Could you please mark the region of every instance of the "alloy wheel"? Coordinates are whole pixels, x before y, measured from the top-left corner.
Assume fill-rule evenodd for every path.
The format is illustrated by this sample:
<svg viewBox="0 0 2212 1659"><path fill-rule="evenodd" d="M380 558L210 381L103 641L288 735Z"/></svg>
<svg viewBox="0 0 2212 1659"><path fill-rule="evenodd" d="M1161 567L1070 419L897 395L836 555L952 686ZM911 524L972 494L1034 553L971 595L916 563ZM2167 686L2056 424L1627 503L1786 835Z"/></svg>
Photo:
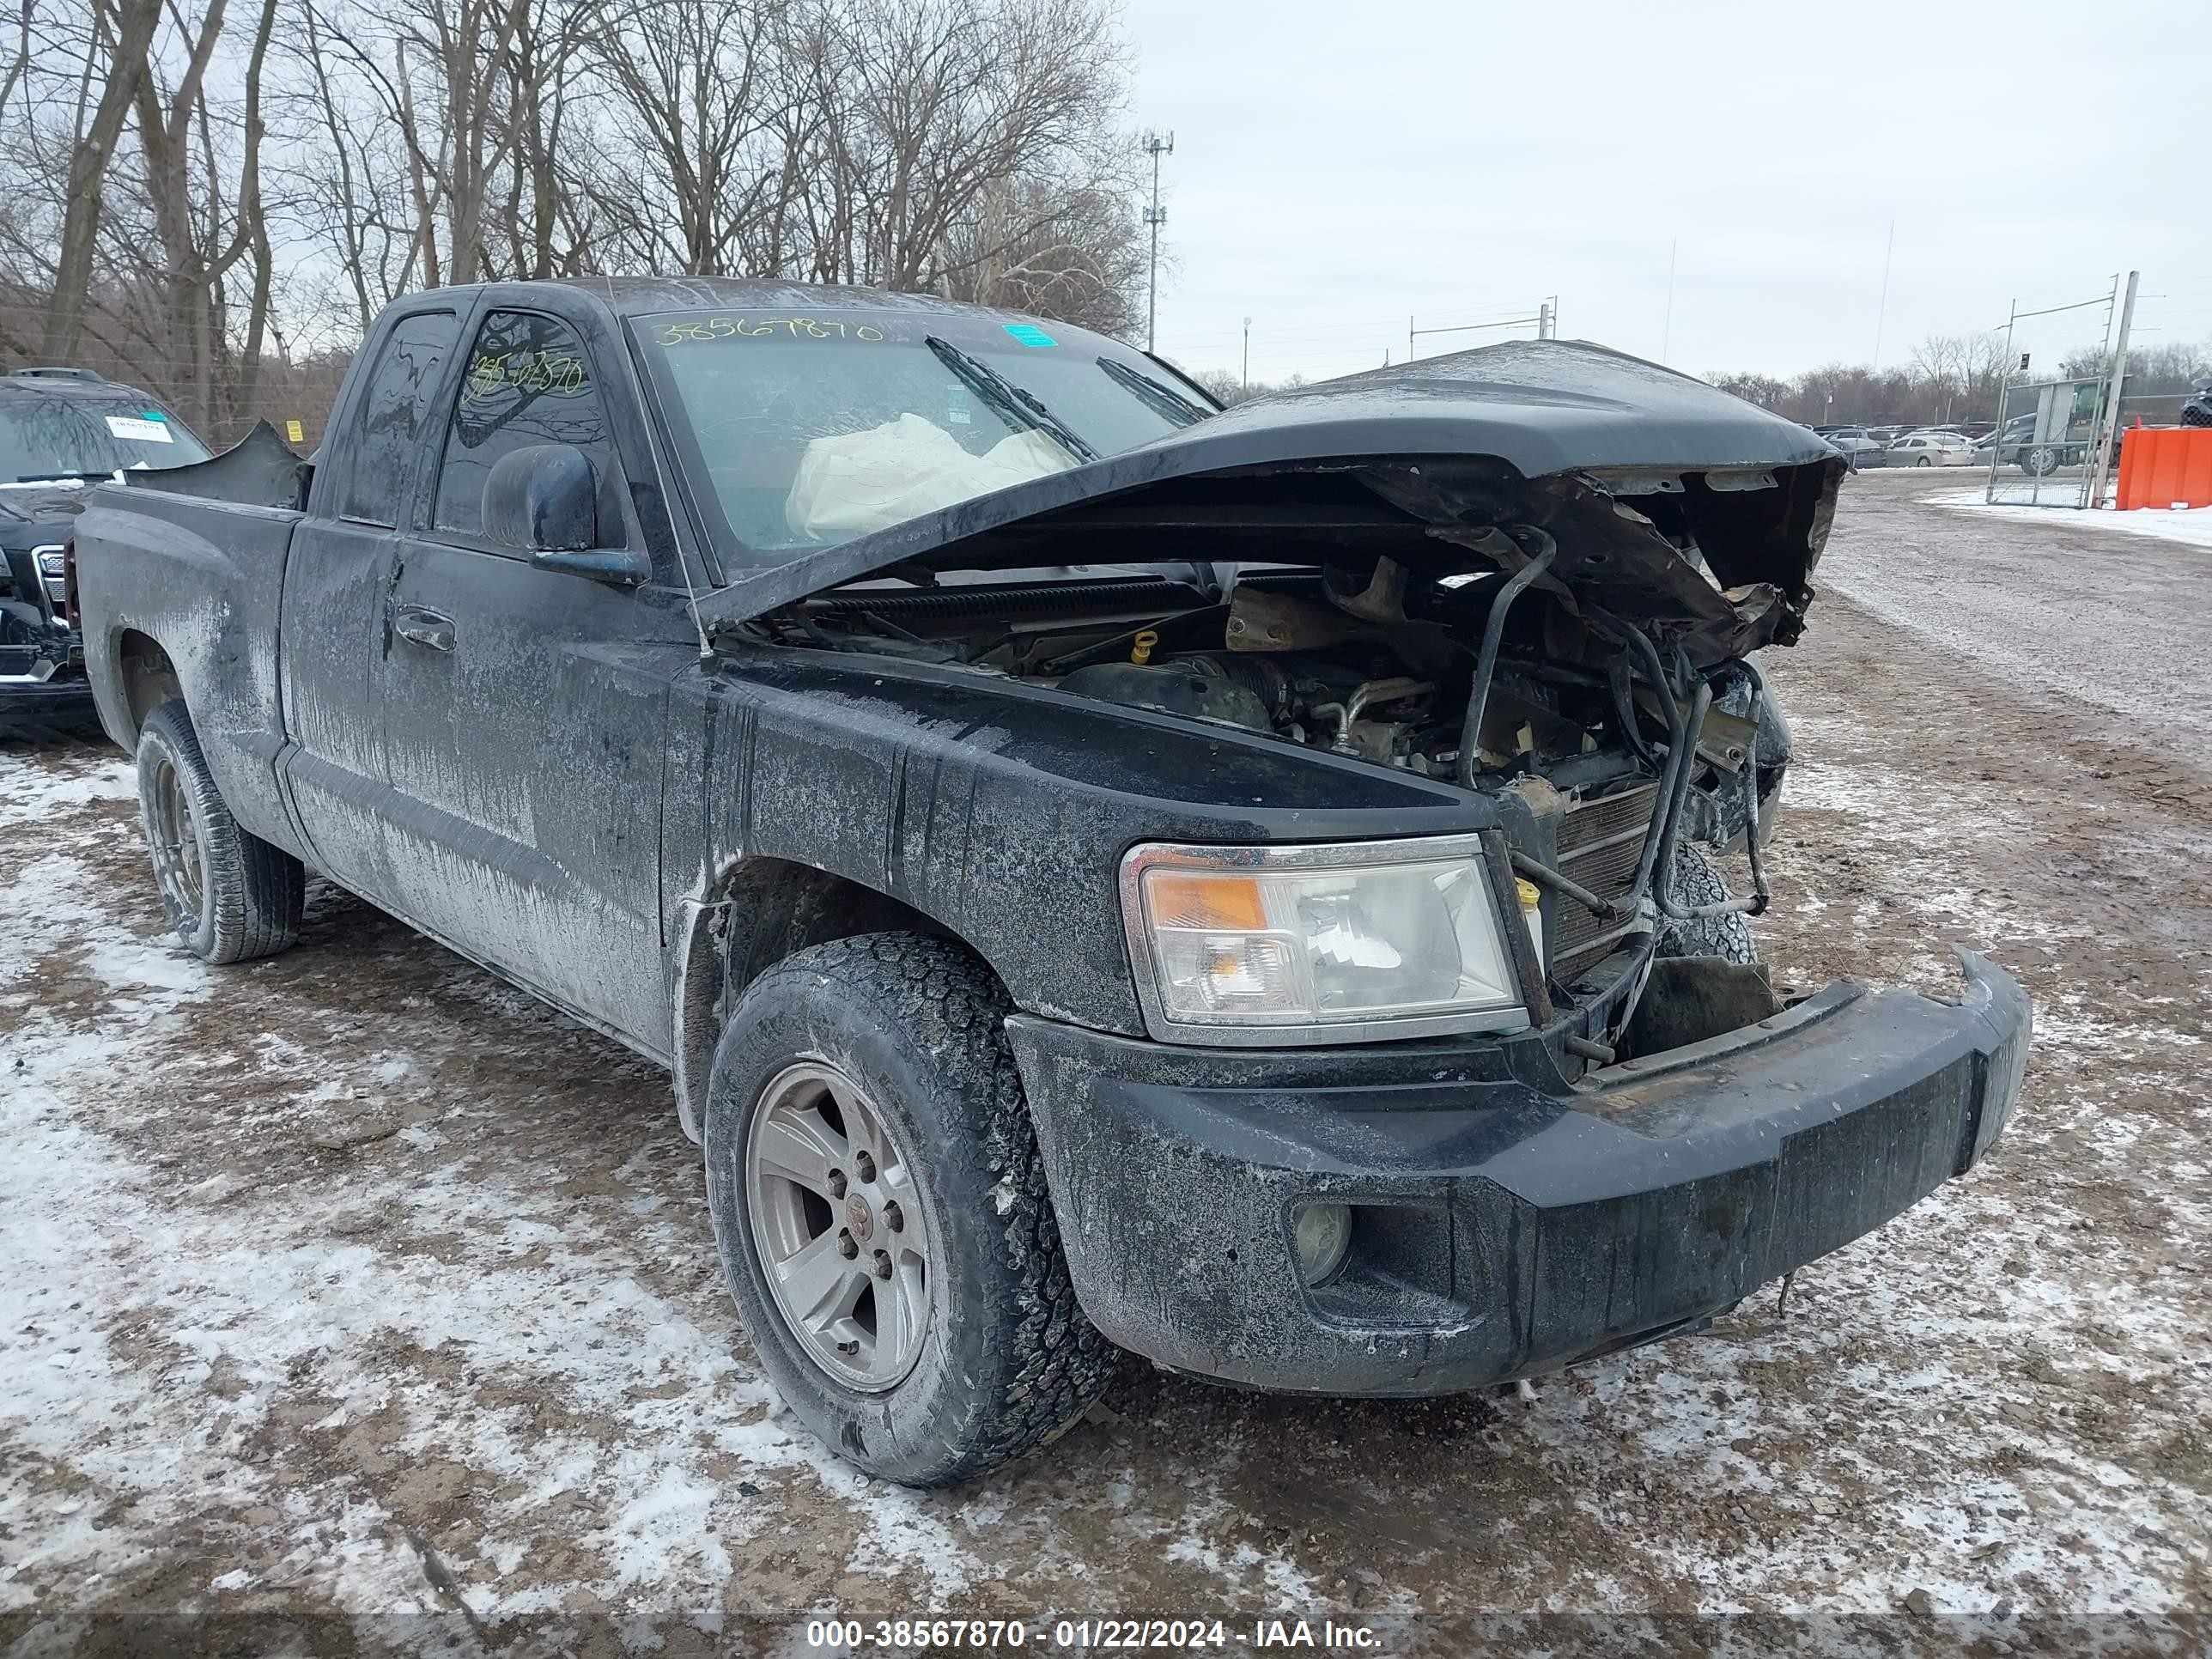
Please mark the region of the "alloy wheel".
<svg viewBox="0 0 2212 1659"><path fill-rule="evenodd" d="M744 1188L754 1244L778 1313L806 1354L836 1382L860 1392L882 1392L899 1383L915 1366L929 1331L933 1241L908 1150L860 1085L835 1065L812 1059L790 1065L769 1081L753 1115L746 1145Z"/></svg>
<svg viewBox="0 0 2212 1659"><path fill-rule="evenodd" d="M181 915L193 918L201 915L206 885L205 854L190 793L173 761L164 757L158 763L149 792L152 857L158 885Z"/></svg>

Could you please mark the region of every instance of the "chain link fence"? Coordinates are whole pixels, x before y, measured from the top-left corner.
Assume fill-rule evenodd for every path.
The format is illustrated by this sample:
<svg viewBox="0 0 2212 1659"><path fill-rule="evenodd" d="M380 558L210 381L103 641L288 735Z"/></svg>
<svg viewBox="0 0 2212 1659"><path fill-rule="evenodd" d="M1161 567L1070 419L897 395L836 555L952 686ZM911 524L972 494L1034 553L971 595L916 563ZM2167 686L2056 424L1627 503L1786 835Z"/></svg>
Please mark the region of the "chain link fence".
<svg viewBox="0 0 2212 1659"><path fill-rule="evenodd" d="M1984 499L1992 503L2077 508L2090 506L2100 476L2110 481L2102 454L2107 441L2107 379L2100 376L2008 386L2001 395L1997 428L1987 440L1990 468Z"/></svg>

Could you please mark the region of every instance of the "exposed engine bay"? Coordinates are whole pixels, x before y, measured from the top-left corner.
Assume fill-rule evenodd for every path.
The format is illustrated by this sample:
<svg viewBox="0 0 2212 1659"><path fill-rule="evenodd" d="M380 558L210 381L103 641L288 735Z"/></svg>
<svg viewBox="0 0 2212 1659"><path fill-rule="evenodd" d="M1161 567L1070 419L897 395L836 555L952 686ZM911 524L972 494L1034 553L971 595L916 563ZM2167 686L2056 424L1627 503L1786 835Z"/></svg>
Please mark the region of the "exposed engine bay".
<svg viewBox="0 0 2212 1659"><path fill-rule="evenodd" d="M1498 801L1519 876L1541 888L1546 966L1556 995L1572 1002L1574 981L1632 935L1764 908L1757 850L1770 831L1790 743L1787 724L1752 661L1685 629L1632 623L1549 574L1579 557L1534 523L1459 532L1456 558L1414 562L1361 552L1308 566L1247 563L1090 567L939 583L883 582L836 590L763 618L763 633L781 642L914 658L1019 679L1101 702L1242 729L1358 763L1459 783ZM1752 849L1756 891L1744 898L1675 892L1675 849L1689 842ZM1721 592L1686 535L1674 550L1713 598L1746 608L1773 603L1771 596Z"/></svg>

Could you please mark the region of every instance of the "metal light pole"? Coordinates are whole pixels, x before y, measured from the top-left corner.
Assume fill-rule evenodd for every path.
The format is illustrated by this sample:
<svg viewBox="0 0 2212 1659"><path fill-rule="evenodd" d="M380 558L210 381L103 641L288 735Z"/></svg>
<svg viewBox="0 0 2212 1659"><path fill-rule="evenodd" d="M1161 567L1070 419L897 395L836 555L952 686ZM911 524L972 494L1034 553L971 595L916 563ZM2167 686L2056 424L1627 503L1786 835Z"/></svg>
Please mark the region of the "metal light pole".
<svg viewBox="0 0 2212 1659"><path fill-rule="evenodd" d="M1889 224L1886 243L1885 259L1877 315L1877 322L1871 368L1878 371L1881 348L1886 319L1887 291L1889 285L1893 252L1895 222L1893 217Z"/></svg>
<svg viewBox="0 0 2212 1659"><path fill-rule="evenodd" d="M1144 146L1152 156L1152 203L1144 217L1150 229L1151 244L1150 270L1148 283L1147 352L1155 349L1158 252L1160 227L1166 222L1166 213L1159 200L1160 169L1162 156L1174 152L1174 136L1171 131L1163 135L1158 132L1147 132Z"/></svg>
<svg viewBox="0 0 2212 1659"><path fill-rule="evenodd" d="M2120 402L2126 375L2126 359L2138 290L2139 271L2130 270L2127 275L2124 302L2119 316L2118 334L2108 373L2106 391L2107 410L2100 424L2098 448L2089 496L2084 505L2094 509L2103 506L2105 488L2116 448L2120 445L2121 417Z"/></svg>

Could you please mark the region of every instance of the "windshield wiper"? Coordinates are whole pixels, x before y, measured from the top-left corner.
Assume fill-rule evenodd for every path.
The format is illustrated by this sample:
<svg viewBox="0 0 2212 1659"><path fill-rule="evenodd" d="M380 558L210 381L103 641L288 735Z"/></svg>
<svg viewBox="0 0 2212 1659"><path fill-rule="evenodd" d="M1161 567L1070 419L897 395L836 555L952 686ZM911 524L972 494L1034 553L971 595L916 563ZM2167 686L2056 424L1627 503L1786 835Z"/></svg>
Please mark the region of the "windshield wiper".
<svg viewBox="0 0 2212 1659"><path fill-rule="evenodd" d="M1215 412L1176 393L1172 388L1116 360L1101 355L1096 362L1113 380L1136 395L1153 410L1181 427L1194 424Z"/></svg>
<svg viewBox="0 0 2212 1659"><path fill-rule="evenodd" d="M925 344L978 397L1021 428L1042 431L1079 463L1098 460L1100 453L1051 411L1040 399L958 348L937 337L926 337Z"/></svg>

